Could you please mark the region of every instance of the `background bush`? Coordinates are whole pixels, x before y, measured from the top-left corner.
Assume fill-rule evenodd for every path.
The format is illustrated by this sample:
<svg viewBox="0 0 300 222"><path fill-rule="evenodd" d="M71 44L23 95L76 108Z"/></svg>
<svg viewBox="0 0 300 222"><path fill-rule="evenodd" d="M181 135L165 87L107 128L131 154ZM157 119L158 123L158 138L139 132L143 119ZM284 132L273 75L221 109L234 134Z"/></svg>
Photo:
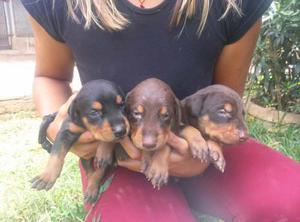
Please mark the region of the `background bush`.
<svg viewBox="0 0 300 222"><path fill-rule="evenodd" d="M262 31L254 57L249 79L248 86L252 94L252 100L261 105L276 108L283 111L291 111L300 113L300 55L299 51L300 35L300 0L275 0L268 11L265 14L263 20Z"/></svg>

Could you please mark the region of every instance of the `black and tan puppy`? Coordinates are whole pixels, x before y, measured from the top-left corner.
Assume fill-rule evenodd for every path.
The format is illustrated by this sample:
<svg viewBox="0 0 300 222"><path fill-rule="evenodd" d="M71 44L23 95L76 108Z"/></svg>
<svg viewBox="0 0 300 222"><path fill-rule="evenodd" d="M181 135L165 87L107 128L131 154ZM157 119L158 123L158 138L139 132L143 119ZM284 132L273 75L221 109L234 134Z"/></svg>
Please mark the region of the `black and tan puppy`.
<svg viewBox="0 0 300 222"><path fill-rule="evenodd" d="M171 150L167 144L168 136L171 130L176 133L182 130L180 104L170 87L162 81L154 78L150 78L140 83L129 92L126 99L126 110L131 130L131 139L133 143L138 149L142 150L142 171L155 187L159 188L168 181L168 161ZM195 151L195 153L201 153L202 146L206 147L206 143L197 129L192 128L194 127L185 128L184 134L189 135L187 139L194 149L200 151Z"/></svg>
<svg viewBox="0 0 300 222"><path fill-rule="evenodd" d="M52 187L59 176L61 172L66 154L82 133L87 130L92 133L96 140L99 140L99 146L94 158L87 160L81 159L83 166L87 172L88 182L87 190L85 194L85 202L94 202L97 198L99 182L107 166L112 164L114 143L126 136L129 130L129 124L124 113L124 95L120 88L111 82L104 80L94 80L85 84L76 96L69 107L68 116L63 122L54 142L48 163L43 173L32 180L32 187L39 190L43 189L48 190ZM94 162L98 167L94 169Z"/></svg>
<svg viewBox="0 0 300 222"><path fill-rule="evenodd" d="M198 91L194 94L181 101L184 122L193 126L200 130L201 133L210 144L209 149L212 148L208 157L212 157L216 166L222 171L224 172L225 162L220 145L218 149L218 144L223 145L235 144L243 142L247 140L247 128L244 119L244 108L240 97L234 90L222 85L212 85ZM212 143L213 140L216 143Z"/></svg>

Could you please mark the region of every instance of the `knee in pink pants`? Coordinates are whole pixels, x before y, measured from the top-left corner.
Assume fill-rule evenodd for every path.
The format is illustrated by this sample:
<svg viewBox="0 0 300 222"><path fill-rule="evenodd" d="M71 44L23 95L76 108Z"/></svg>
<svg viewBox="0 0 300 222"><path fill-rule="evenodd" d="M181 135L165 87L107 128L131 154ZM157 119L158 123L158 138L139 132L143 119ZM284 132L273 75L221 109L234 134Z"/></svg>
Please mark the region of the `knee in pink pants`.
<svg viewBox="0 0 300 222"><path fill-rule="evenodd" d="M117 221L128 222L161 222L193 222L197 221L191 212L190 207L194 210L206 213L221 218L226 221L247 222L300 222L300 164L262 144L250 139L249 141L241 145L223 148L227 166L223 174L211 167L202 176L181 179L179 184L170 183L159 191L155 190L142 174L135 173L118 167L112 183L103 194L87 218L87 222L100 217L102 222L113 222ZM86 186L86 176L81 168L84 190Z"/></svg>

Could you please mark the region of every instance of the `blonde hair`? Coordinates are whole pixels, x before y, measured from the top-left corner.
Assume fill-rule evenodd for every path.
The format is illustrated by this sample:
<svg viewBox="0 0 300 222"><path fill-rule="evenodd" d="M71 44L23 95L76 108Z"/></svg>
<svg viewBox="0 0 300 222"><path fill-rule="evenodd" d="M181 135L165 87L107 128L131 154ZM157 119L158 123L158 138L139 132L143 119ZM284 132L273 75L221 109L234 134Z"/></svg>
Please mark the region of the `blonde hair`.
<svg viewBox="0 0 300 222"><path fill-rule="evenodd" d="M75 21L79 23L79 20L75 12L75 11L79 10L82 14L85 20L84 27L88 29L91 25L93 23L99 27L104 30L115 31L119 31L124 29L130 22L116 7L115 2L117 0L67 0L68 13ZM171 27L178 26L182 20L184 21L183 26L185 25L187 19L191 18L195 15L197 8L197 4L198 0L176 0L176 2L170 24ZM198 34L200 35L203 30L205 26L212 0L202 0L201 15L200 22L198 28ZM236 11L240 16L242 14L241 10L236 0L225 0L227 5L224 14L219 18L222 19L228 14L228 12L232 9Z"/></svg>

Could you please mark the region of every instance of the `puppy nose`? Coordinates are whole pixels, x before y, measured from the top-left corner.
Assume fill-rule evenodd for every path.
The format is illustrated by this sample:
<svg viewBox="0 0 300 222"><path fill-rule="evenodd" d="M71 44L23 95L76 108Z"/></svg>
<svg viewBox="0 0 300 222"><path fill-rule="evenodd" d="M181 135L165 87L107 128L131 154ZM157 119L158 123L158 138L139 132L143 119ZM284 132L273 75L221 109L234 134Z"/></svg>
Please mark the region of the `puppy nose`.
<svg viewBox="0 0 300 222"><path fill-rule="evenodd" d="M248 138L248 136L245 130L239 130L239 142L245 142Z"/></svg>
<svg viewBox="0 0 300 222"><path fill-rule="evenodd" d="M156 139L155 139L151 137L144 137L143 140L143 147L148 148L146 149L151 149L155 147L156 145Z"/></svg>
<svg viewBox="0 0 300 222"><path fill-rule="evenodd" d="M124 125L117 125L113 127L113 132L115 136L119 138L125 135L126 133L126 129Z"/></svg>

